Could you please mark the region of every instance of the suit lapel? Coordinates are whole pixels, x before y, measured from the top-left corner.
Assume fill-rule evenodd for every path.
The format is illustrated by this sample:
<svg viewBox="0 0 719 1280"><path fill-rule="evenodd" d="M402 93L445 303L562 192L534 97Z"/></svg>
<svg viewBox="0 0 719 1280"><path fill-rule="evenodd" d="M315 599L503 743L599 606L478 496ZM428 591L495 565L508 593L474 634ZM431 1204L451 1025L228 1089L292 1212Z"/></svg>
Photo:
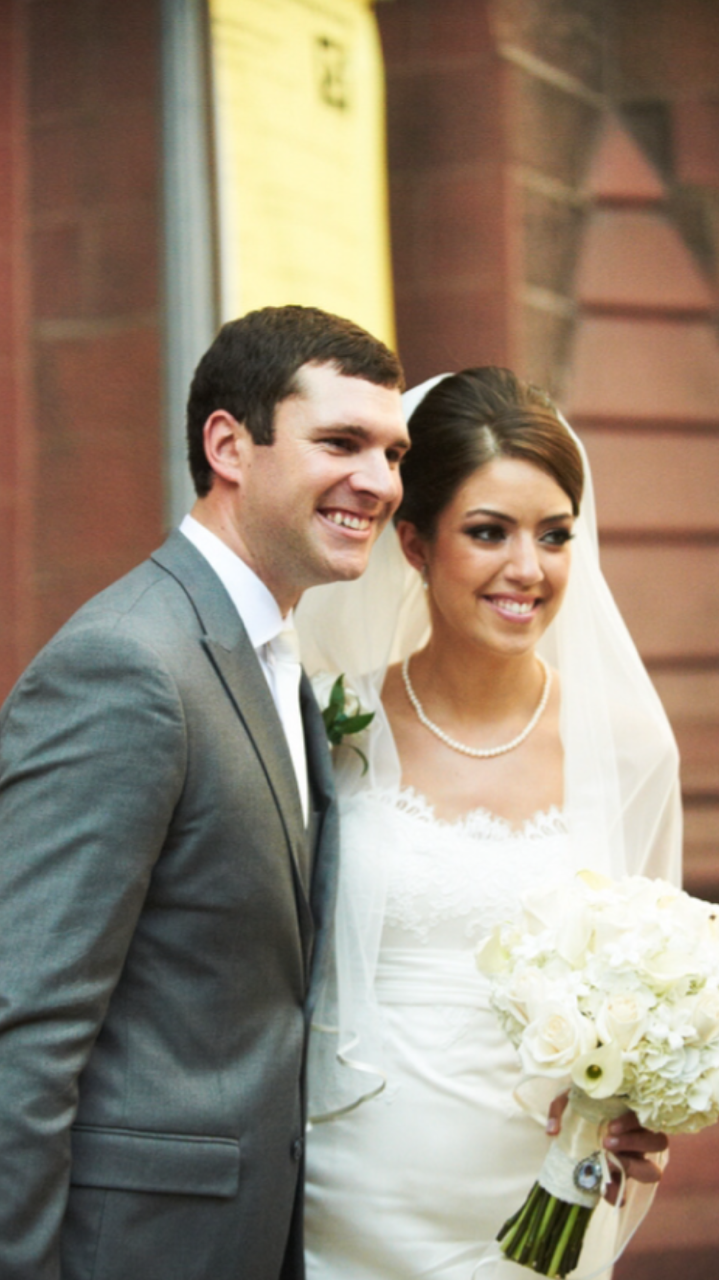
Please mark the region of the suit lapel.
<svg viewBox="0 0 719 1280"><path fill-rule="evenodd" d="M303 674L300 690L311 787L317 818L317 835L315 843L311 893L311 906L315 929L315 940L310 988L307 1003L307 1016L310 1017L327 962L336 895L338 873L339 823L331 761L324 723L308 678Z"/></svg>
<svg viewBox="0 0 719 1280"><path fill-rule="evenodd" d="M312 926L308 895L302 876L306 835L294 769L284 733L268 686L256 654L236 609L220 580L199 551L177 530L151 558L175 578L190 600L203 632L201 642L255 748L283 822L294 874L301 928L304 940L311 936Z"/></svg>

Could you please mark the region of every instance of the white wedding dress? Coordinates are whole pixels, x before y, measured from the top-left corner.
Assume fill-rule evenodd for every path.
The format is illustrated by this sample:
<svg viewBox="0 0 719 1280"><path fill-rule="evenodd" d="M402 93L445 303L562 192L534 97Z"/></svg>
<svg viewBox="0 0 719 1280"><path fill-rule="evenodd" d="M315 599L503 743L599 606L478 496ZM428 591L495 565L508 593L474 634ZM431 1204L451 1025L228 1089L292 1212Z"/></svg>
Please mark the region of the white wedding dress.
<svg viewBox="0 0 719 1280"><path fill-rule="evenodd" d="M519 830L481 809L453 822L437 820L429 803L409 789L382 792L361 791L343 808L342 859L367 861L369 848L385 862L386 900L375 984L384 1030L385 1091L341 1117L315 1126L308 1135L306 1235L308 1280L471 1280L477 1263L507 1217L518 1209L534 1181L548 1144L542 1128L512 1097L520 1078L518 1058L489 1005L486 981L475 969L473 948L496 924L516 911L522 891L568 878L574 871L564 819L557 809L538 815ZM505 1261L484 1261L476 1280L528 1273Z"/></svg>

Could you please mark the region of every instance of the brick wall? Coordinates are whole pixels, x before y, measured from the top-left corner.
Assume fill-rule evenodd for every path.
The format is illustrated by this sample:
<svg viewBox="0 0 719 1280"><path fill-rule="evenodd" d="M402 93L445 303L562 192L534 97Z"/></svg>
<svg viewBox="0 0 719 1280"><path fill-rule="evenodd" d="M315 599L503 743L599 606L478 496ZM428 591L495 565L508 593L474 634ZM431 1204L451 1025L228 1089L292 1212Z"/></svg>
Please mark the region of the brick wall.
<svg viewBox="0 0 719 1280"><path fill-rule="evenodd" d="M0 172L4 176L0 184L0 341L0 673L17 673L30 651L32 624L31 602L25 587L30 565L30 547L32 452L28 399L27 316L29 302L23 226L26 174L23 126L24 110L23 50L18 19L18 0L0 0Z"/></svg>
<svg viewBox="0 0 719 1280"><path fill-rule="evenodd" d="M10 527L0 549L1 573L15 583L15 637L0 650L0 696L10 685L24 663L81 602L139 560L158 542L162 527L161 332L160 293L160 54L159 5L142 0L14 0L2 0L5 38L0 55L10 69L10 90L0 106L0 138L12 135L13 243L21 266L12 285L8 344L14 344L13 378L32 410L18 413L0 441L4 462L24 470L11 479L12 502L0 496L0 511Z"/></svg>
<svg viewBox="0 0 719 1280"><path fill-rule="evenodd" d="M397 0L377 7L386 64L391 220L398 343L410 386L435 373L481 362L508 363L512 340L509 290L512 251L503 127L504 71L492 36L486 4L456 0Z"/></svg>

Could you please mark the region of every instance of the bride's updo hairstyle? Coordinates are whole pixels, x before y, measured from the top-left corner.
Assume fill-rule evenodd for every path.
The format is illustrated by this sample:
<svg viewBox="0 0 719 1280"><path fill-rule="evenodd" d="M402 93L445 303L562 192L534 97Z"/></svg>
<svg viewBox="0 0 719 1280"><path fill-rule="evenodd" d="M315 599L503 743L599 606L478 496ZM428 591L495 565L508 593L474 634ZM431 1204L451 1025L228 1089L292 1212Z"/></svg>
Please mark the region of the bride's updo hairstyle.
<svg viewBox="0 0 719 1280"><path fill-rule="evenodd" d="M570 499L575 517L579 512L584 480L580 451L549 397L535 386L521 381L508 369L490 366L467 369L443 379L428 392L409 418L408 423L412 447L400 466L405 496L394 518L411 522L423 538L433 538L437 520L458 489L476 471L499 457L523 459L551 476Z"/></svg>

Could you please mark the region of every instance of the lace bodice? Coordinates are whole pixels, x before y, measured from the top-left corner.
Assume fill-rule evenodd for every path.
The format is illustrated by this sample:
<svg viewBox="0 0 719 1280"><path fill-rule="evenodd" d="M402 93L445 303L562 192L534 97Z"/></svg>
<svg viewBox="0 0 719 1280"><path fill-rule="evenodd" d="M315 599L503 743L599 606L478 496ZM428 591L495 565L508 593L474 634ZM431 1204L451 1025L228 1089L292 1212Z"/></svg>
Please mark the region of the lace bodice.
<svg viewBox="0 0 719 1280"><path fill-rule="evenodd" d="M342 823L351 850L356 833L364 847L375 831L383 846L386 899L381 949L420 947L468 949L497 924L516 912L521 894L529 888L558 881L572 874L569 840L563 815L557 808L538 814L519 829L481 808L456 821L438 820L429 801L410 788L366 793L355 800Z"/></svg>

